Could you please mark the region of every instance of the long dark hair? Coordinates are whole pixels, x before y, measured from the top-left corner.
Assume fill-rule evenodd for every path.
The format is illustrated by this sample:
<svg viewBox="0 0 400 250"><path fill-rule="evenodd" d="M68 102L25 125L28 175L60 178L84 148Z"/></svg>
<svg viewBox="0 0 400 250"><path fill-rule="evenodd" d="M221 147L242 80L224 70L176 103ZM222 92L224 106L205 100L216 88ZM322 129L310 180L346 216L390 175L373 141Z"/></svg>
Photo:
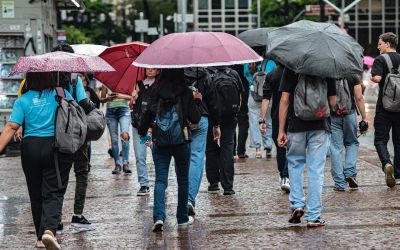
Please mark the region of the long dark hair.
<svg viewBox="0 0 400 250"><path fill-rule="evenodd" d="M163 69L156 79L154 86L153 93L158 95L162 87L168 85L172 84L176 86L177 87L181 85L183 86L185 84L184 75L184 69Z"/></svg>
<svg viewBox="0 0 400 250"><path fill-rule="evenodd" d="M69 72L54 72L54 78L59 81L58 82L59 86L64 87L62 88L68 89L71 82L71 73ZM74 53L74 51L72 47L68 44L67 43L63 43L58 45L52 49L52 52L59 51L67 52L70 53Z"/></svg>
<svg viewBox="0 0 400 250"><path fill-rule="evenodd" d="M54 89L57 85L56 81L54 78L54 74L50 72L28 72L26 75L26 81L24 86L25 92L29 90L35 90L41 92L44 90L49 90Z"/></svg>

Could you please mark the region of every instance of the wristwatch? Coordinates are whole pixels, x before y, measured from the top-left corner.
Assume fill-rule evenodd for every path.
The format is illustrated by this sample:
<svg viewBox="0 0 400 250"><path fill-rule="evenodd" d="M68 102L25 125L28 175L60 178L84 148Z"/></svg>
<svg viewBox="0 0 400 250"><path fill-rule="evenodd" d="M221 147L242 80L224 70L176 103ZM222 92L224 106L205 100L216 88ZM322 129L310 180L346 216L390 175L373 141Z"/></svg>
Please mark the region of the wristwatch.
<svg viewBox="0 0 400 250"><path fill-rule="evenodd" d="M265 124L266 123L265 119L260 119L259 122L259 124Z"/></svg>

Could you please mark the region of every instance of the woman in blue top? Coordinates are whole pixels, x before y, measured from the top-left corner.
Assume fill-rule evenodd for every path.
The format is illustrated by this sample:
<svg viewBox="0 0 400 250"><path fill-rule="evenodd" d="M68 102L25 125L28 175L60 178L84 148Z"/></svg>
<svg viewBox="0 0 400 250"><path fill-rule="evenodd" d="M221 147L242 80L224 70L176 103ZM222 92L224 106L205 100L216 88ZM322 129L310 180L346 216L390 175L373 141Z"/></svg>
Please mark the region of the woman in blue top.
<svg viewBox="0 0 400 250"><path fill-rule="evenodd" d="M55 115L58 104L55 98L56 94L55 88L57 83L51 73L36 72L38 73L27 73L26 78L26 92L16 100L9 120L6 125L0 137L0 152L4 149L7 144L13 137L20 126L24 126L24 135L21 148L21 157L22 167L26 178L31 204L31 209L37 237L36 247L45 247L49 249L61 249L54 236L57 228L62 210L64 195L67 187L69 174L72 163L72 155L60 153L58 153L59 167L61 179L61 189L58 185L54 156L55 126ZM65 94L67 98L73 98L66 90Z"/></svg>

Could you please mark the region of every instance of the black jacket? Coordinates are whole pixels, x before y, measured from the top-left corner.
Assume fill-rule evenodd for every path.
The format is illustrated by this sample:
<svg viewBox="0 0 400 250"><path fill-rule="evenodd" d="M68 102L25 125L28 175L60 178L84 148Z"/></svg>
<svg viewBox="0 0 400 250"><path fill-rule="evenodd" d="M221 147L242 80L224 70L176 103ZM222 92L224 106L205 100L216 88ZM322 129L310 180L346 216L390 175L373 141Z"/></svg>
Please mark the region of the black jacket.
<svg viewBox="0 0 400 250"><path fill-rule="evenodd" d="M194 86L201 93L203 98L201 103L199 105L199 109L200 113L204 116L208 116L211 120L213 125L220 125L220 108L219 108L216 90L212 83L211 78L207 71L203 68L186 68L184 72L185 76L185 81L188 86Z"/></svg>

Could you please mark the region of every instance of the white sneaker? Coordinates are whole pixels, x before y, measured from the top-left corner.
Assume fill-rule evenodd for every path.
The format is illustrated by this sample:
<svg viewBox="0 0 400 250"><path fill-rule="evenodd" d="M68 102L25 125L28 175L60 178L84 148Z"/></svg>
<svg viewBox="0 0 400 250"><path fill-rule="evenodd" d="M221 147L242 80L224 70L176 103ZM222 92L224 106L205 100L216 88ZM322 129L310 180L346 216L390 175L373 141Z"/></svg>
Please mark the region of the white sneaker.
<svg viewBox="0 0 400 250"><path fill-rule="evenodd" d="M163 231L163 221L161 220L157 220L154 224L152 230L154 232L158 232Z"/></svg>
<svg viewBox="0 0 400 250"><path fill-rule="evenodd" d="M290 183L289 178L285 177L281 179L281 190L285 191L286 193L290 193Z"/></svg>
<svg viewBox="0 0 400 250"><path fill-rule="evenodd" d="M193 224L194 220L194 217L190 216L188 216L189 218L188 222L184 223L180 223L180 225L178 222L178 227L183 227Z"/></svg>

